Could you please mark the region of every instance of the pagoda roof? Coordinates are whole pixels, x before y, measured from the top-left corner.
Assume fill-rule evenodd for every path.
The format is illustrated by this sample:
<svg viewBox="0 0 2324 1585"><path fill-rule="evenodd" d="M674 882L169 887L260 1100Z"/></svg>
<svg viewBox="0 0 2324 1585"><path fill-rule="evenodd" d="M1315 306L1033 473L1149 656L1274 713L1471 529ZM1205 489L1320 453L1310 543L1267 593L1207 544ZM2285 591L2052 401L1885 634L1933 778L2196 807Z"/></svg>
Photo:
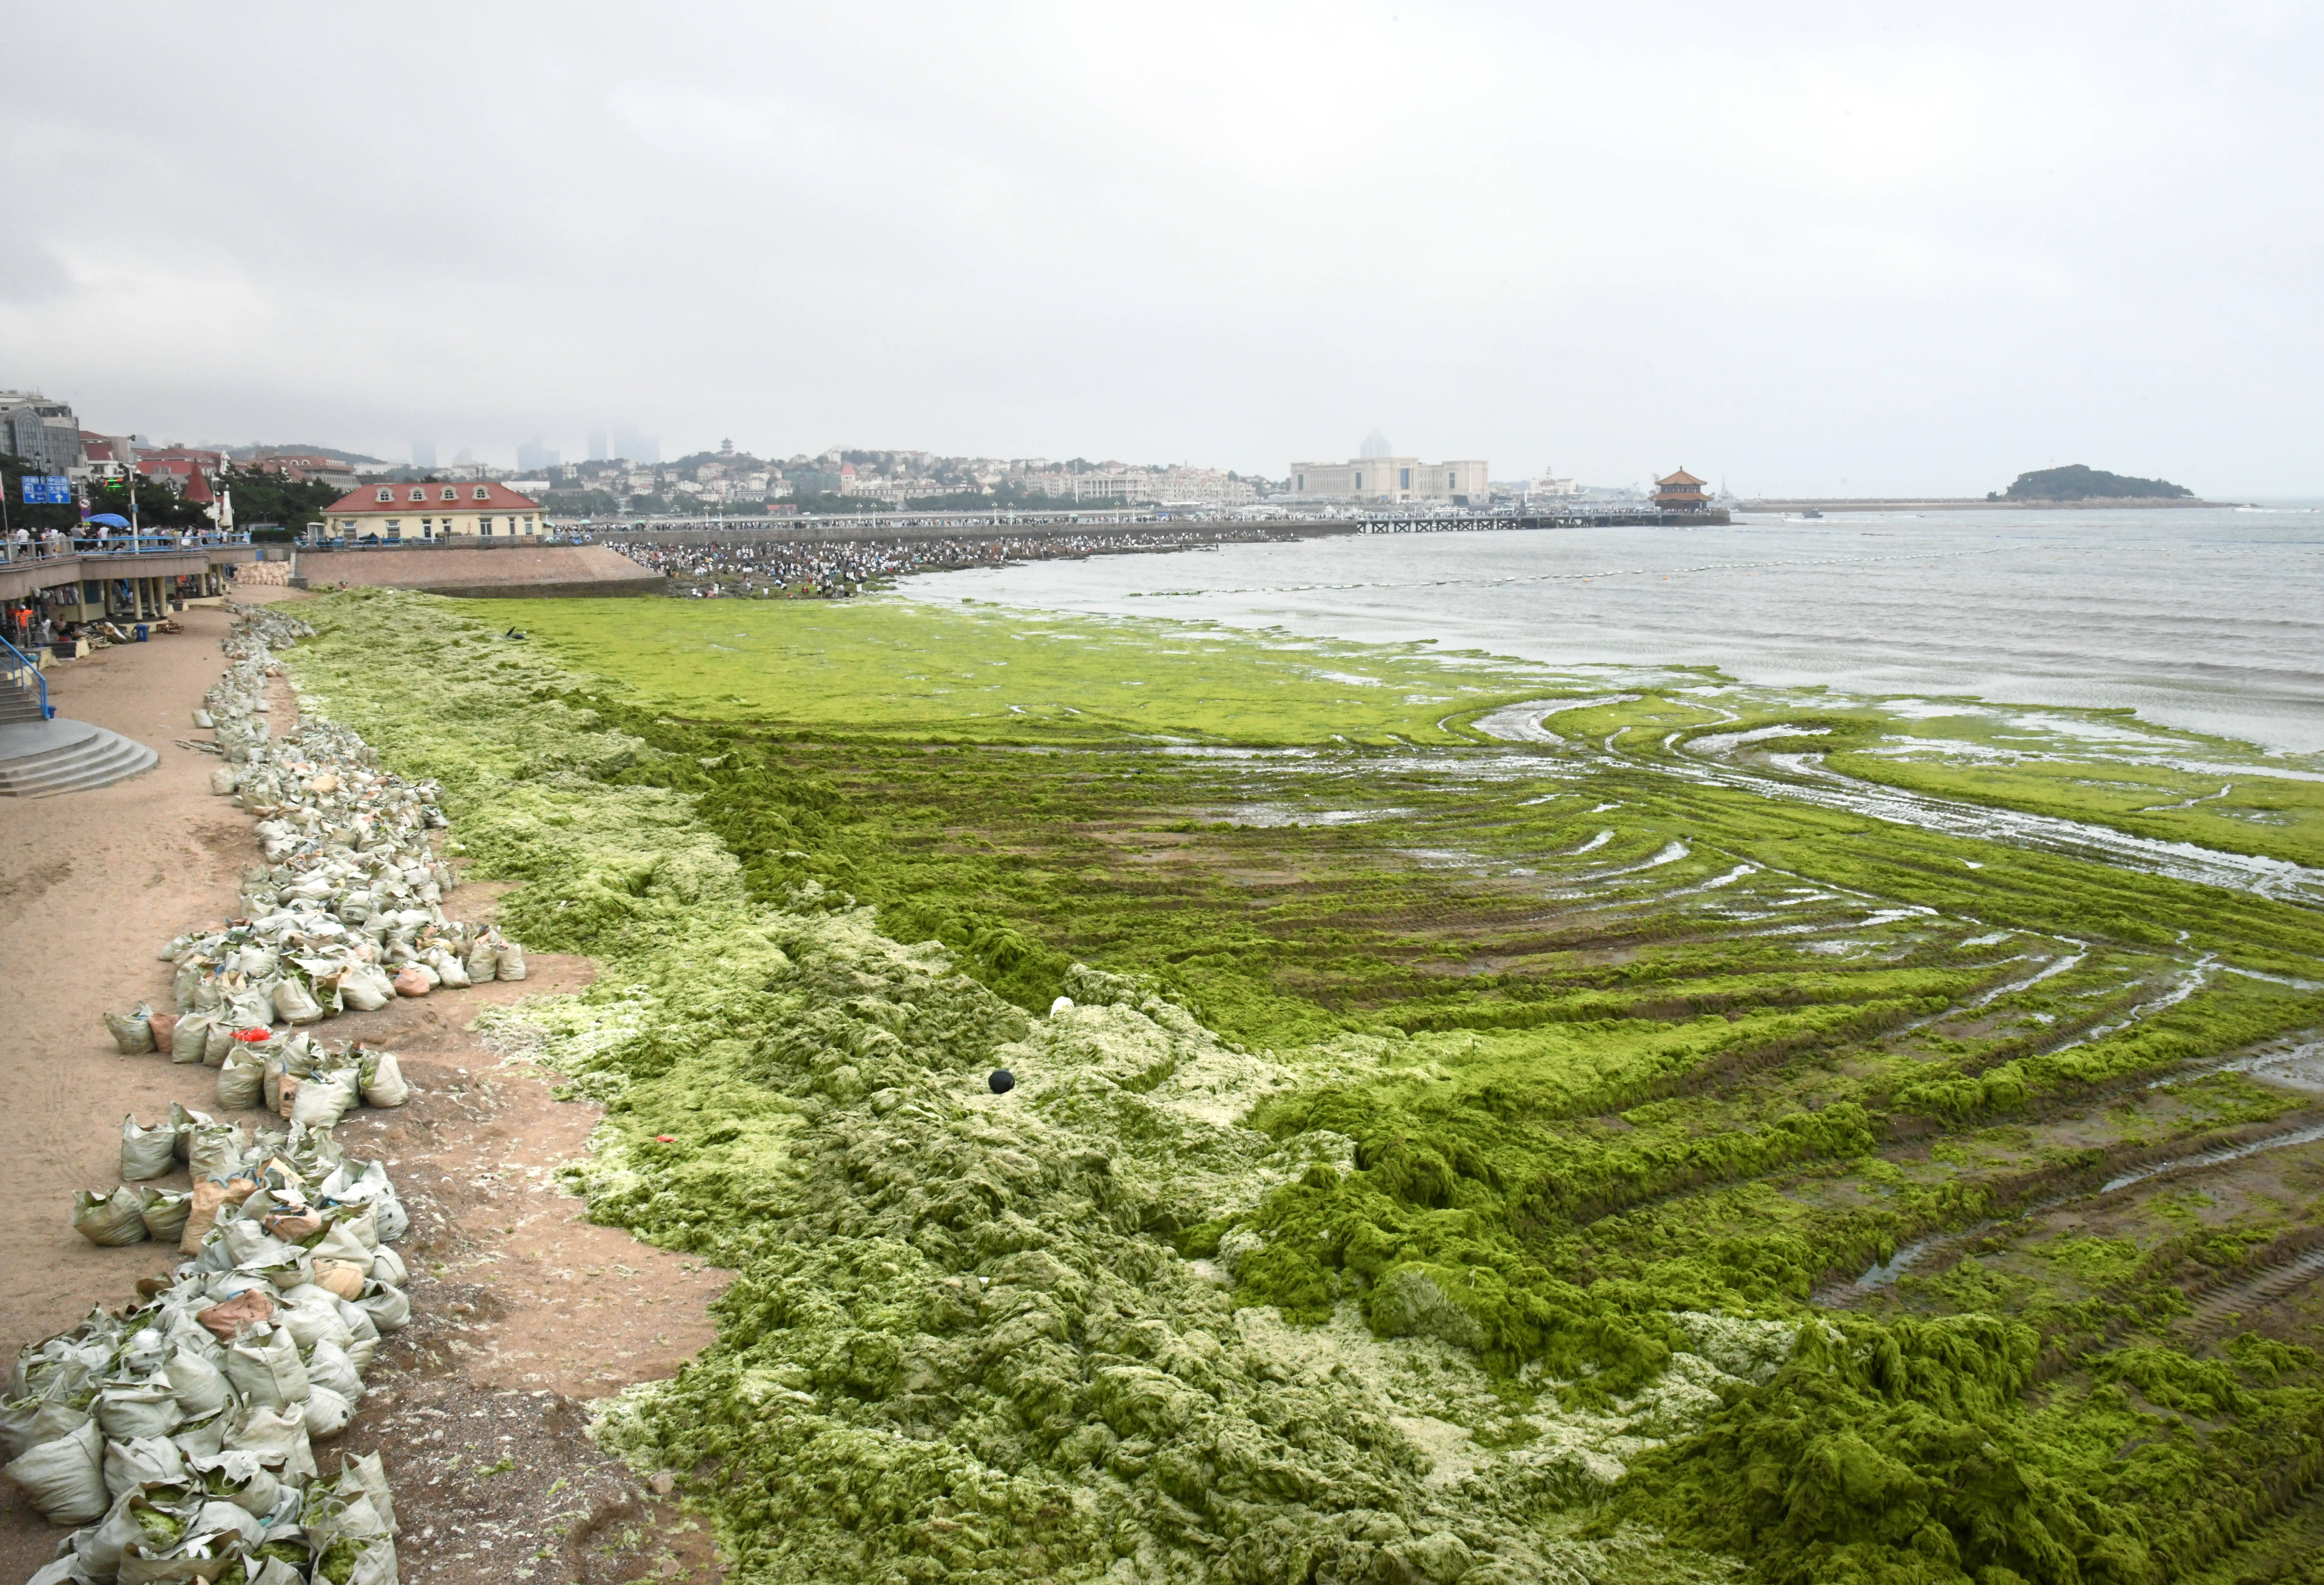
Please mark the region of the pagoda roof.
<svg viewBox="0 0 2324 1585"><path fill-rule="evenodd" d="M1657 480L1657 484L1662 486L1679 485L1691 485L1701 486L1709 482L1688 473L1683 468Z"/></svg>

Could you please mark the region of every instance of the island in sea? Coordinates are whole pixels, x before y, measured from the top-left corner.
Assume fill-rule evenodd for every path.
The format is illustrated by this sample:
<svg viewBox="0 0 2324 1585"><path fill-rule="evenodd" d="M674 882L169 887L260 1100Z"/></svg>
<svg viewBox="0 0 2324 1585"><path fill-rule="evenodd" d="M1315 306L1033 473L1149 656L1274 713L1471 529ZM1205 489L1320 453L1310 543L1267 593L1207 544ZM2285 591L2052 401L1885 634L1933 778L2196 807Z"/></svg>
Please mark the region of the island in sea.
<svg viewBox="0 0 2324 1585"><path fill-rule="evenodd" d="M2194 491L2163 479L2129 477L2076 464L2021 473L2005 492L1989 492L1986 499L1997 502L2071 502L2098 500L2138 500L2193 499Z"/></svg>

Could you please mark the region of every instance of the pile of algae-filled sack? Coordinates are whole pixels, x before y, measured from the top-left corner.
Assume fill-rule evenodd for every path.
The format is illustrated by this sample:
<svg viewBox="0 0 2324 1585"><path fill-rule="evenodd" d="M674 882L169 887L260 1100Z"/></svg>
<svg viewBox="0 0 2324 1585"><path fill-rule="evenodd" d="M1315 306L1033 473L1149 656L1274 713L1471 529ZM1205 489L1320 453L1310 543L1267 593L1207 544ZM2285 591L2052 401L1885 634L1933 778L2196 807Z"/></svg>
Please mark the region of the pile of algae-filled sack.
<svg viewBox="0 0 2324 1585"><path fill-rule="evenodd" d="M77 1196L74 1227L99 1246L166 1240L189 1257L168 1278L140 1281L138 1302L116 1314L99 1308L73 1330L22 1349L0 1403L0 1471L46 1519L74 1529L35 1585L203 1580L217 1585L393 1585L395 1517L379 1458L345 1460L336 1479L323 1477L313 1450L350 1423L381 1337L409 1321L404 1265L392 1247L409 1222L383 1166L346 1159L331 1129L353 1104L401 1105L409 1095L392 1054L272 1032L284 988L337 978L291 960L292 945L362 959L327 917L302 905L171 944L183 1015L107 1015L106 1023L124 1053L171 1049L192 1029L179 1060L217 1062L222 1107L267 1107L285 1126L255 1129L176 1105L165 1124L122 1124L120 1190ZM344 733L325 738L330 759L272 757L308 779L300 812L348 811L355 832L333 823L267 879L291 888L337 865L364 875L378 895L434 811L392 778L372 777L373 797L335 801L311 782L365 764L361 742ZM255 698L270 663L265 643L294 635L281 618L244 614L230 646L237 665L209 702L220 710ZM220 734L243 763L268 764L263 731ZM165 1176L184 1162L192 1183L184 1193L129 1187ZM344 907L347 893L324 890L298 899Z"/></svg>
<svg viewBox="0 0 2324 1585"><path fill-rule="evenodd" d="M574 1173L596 1218L739 1269L718 1309L719 1341L676 1378L609 1405L600 1434L643 1469L678 1471L744 1580L1514 1580L1723 1578L1731 1567L1631 1526L1582 1539L1578 1517L1637 1453L1685 1431L1792 1354L1794 1328L1701 1314L1673 1320L1691 1344L1634 1395L1572 1408L1540 1372L1497 1381L1467 1348L1432 1332L1424 1293L1410 1294L1408 1335L1379 1336L1348 1295L1327 1325L1303 1329L1232 1300L1233 1242L1212 1263L1179 1255L1179 1234L1254 1207L1272 1188L1350 1167L1349 1141L1320 1132L1279 1142L1240 1122L1259 1100L1338 1065L1368 1071L1379 1054L1360 1039L1305 1057L1300 1073L1231 1047L1182 1010L1124 980L1080 969L1047 1016L1032 1017L954 970L944 948L885 939L872 911L808 886L776 908L748 896L739 865L679 795L635 779L651 752L569 702L576 679L426 597L373 591L318 603L318 639L293 657L304 708L361 729L408 775L436 777L478 874L524 883L503 910L536 948L591 953L603 969L589 991L484 1015L483 1026L557 1068L610 1108L593 1156ZM422 712L392 680L418 663L442 681ZM996 1097L985 1079L1002 1066L1018 1083Z"/></svg>
<svg viewBox="0 0 2324 1585"><path fill-rule="evenodd" d="M390 1247L408 1220L381 1165L345 1160L327 1131L292 1124L285 1133L205 1141L194 1194L167 1219L192 1256L167 1283L142 1282L143 1301L117 1315L98 1308L76 1329L21 1350L0 1404L1 1471L51 1524L78 1526L32 1585L127 1585L200 1580L221 1585L392 1585L396 1576L393 1505L378 1455L343 1460L336 1480L323 1477L314 1451L351 1423L379 1339L409 1321L402 1263Z"/></svg>
<svg viewBox="0 0 2324 1585"><path fill-rule="evenodd" d="M312 632L305 624L264 607L241 612L227 646L230 663L196 715L196 725L212 728L225 764L211 774L211 788L257 815L264 861L245 869L239 918L222 930L180 936L161 955L175 964L176 1014L156 1021L148 1008L106 1017L123 1052L163 1050L177 1061L223 1063L238 1032L315 1023L349 1010L374 1010L398 997L527 976L524 952L493 928L447 919L439 904L456 879L429 845L429 832L446 824L435 787L389 774L357 734L328 722L307 718L280 743L272 735L267 683L282 670L272 651Z"/></svg>

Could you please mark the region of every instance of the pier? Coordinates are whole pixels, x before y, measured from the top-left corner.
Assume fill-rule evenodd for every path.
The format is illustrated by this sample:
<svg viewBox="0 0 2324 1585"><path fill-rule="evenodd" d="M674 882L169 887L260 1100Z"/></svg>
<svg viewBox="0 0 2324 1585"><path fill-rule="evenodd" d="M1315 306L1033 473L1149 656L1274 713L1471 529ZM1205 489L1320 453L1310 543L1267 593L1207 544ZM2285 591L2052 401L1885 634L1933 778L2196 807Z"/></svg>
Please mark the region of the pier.
<svg viewBox="0 0 2324 1585"><path fill-rule="evenodd" d="M844 542L1058 537L1158 530L1192 538L1299 539L1353 534L1466 533L1612 527L1675 527L1729 524L1728 510L1667 511L1652 506L1591 504L1520 512L1427 512L1370 513L1328 517L1211 515L1185 512L869 514L806 517L696 516L632 520L549 519L548 525L559 539L596 542L646 541L678 545L755 541L773 542Z"/></svg>

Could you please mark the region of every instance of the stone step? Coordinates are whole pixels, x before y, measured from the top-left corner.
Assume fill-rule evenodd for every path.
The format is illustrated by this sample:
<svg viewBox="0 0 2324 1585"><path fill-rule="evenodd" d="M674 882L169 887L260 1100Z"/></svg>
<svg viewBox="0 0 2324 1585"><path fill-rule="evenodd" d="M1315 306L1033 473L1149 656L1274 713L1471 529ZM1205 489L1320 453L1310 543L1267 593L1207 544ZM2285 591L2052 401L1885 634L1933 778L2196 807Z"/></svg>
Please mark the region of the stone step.
<svg viewBox="0 0 2324 1585"><path fill-rule="evenodd" d="M0 683L0 721L37 721L44 718L41 713L40 692L36 687Z"/></svg>
<svg viewBox="0 0 2324 1585"><path fill-rule="evenodd" d="M39 730L51 741L31 745L31 751L0 760L0 796L42 797L93 789L143 773L159 763L157 751L106 729L75 722L57 720L29 728L19 726L0 738L0 744L31 730Z"/></svg>

